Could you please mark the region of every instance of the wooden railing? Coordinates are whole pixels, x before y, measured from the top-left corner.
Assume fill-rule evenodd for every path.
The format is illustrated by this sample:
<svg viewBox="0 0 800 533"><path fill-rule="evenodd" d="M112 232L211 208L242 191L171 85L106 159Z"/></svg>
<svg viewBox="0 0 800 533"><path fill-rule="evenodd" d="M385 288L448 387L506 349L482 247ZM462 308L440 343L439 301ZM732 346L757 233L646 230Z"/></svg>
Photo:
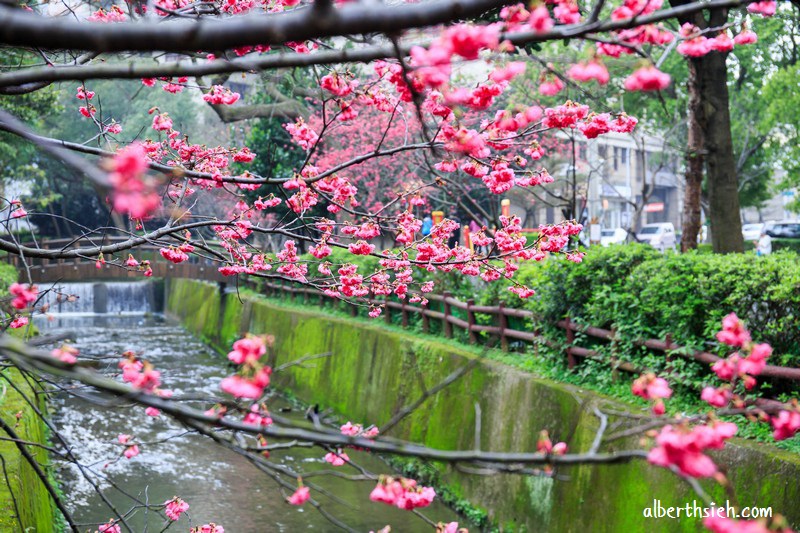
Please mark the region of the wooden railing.
<svg viewBox="0 0 800 533"><path fill-rule="evenodd" d="M392 323L392 314L399 311L403 328L408 326L410 313L420 315L422 330L429 333L431 320L440 321L442 334L447 338L454 338L454 326L464 331L470 343L475 344L479 342L478 332L498 338L501 350L508 351L510 339L528 342L541 342L557 348L555 341L544 336L535 328L528 330L518 330L509 327L509 318L525 319L532 324L541 323L541 318L531 311L507 307L502 304L495 306L475 305L473 300L462 301L445 292L441 295L427 294L428 301L440 303L442 311L433 310L426 306L409 304L405 300L385 299L366 299L369 304L384 306L383 316L385 321ZM566 342L563 348L570 369L577 365L577 358L593 359L627 372L640 372L644 370L629 362L607 357L594 350L576 345L576 334L580 333L591 338L612 343L618 341L615 331L580 324L567 318L558 322L556 326L565 331ZM720 360L719 356L703 351L687 350L671 341L668 334L665 339L636 339L633 344L666 354L667 360L677 357L694 360L710 365ZM306 303L314 296L321 303L324 299L336 301L313 288L288 282L263 281L257 282L251 279L245 283L252 288L262 287L267 295L284 294L301 295ZM760 376L783 380L800 381L800 368L766 365ZM478 324L476 314L492 315L493 325ZM453 315L453 308L465 312L467 320ZM359 310L356 305L348 304L351 315L355 316Z"/></svg>

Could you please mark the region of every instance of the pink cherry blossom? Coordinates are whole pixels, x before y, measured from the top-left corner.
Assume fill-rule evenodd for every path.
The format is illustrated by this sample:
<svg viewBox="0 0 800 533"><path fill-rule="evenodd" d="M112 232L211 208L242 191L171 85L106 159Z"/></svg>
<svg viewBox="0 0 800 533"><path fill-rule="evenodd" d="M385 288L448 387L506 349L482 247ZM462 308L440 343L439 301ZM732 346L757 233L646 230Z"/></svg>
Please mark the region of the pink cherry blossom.
<svg viewBox="0 0 800 533"><path fill-rule="evenodd" d="M117 153L112 162L113 173L108 177L114 189L113 197L114 208L121 213L127 213L133 218L141 218L151 215L160 205L161 201L154 189L154 184L145 178L145 172L147 168L147 154L142 143L133 143Z"/></svg>
<svg viewBox="0 0 800 533"><path fill-rule="evenodd" d="M532 11L528 23L532 30L537 33L543 33L551 30L554 25L554 22L548 9L545 4L541 4Z"/></svg>
<svg viewBox="0 0 800 533"><path fill-rule="evenodd" d="M218 85L214 85L211 89L211 91L203 95L203 100L213 105L232 105L239 100L241 94L236 93L225 87Z"/></svg>
<svg viewBox="0 0 800 533"><path fill-rule="evenodd" d="M790 438L800 430L800 412L796 411L781 410L778 415L771 418L770 421L773 427L773 437L777 440L784 440Z"/></svg>
<svg viewBox="0 0 800 533"><path fill-rule="evenodd" d="M710 458L702 453L707 449L721 449L724 445L724 441L732 437L737 429L735 424L724 422L716 422L708 425L698 426L692 429L681 427L676 428L670 425L664 426L656 439L658 445L649 452L648 461L652 464L665 467L675 466L684 476L700 478L713 476L717 471L716 466Z"/></svg>
<svg viewBox="0 0 800 533"><path fill-rule="evenodd" d="M537 442L537 452L542 454L563 455L567 452L567 444L563 442L558 442L557 444L553 445L551 441L547 430L542 430L539 435Z"/></svg>
<svg viewBox="0 0 800 533"><path fill-rule="evenodd" d="M58 348L51 350L51 356L65 363L70 364L75 364L77 361L77 356L79 353L78 349L71 346L65 344Z"/></svg>
<svg viewBox="0 0 800 533"><path fill-rule="evenodd" d="M482 49L494 50L499 45L499 28L497 25L479 26L464 24L460 24L447 29L442 38L444 45L455 54L459 55L465 59L471 60L478 58L478 54Z"/></svg>
<svg viewBox="0 0 800 533"><path fill-rule="evenodd" d="M299 118L294 124L290 123L284 124L284 128L288 131L295 143L305 150L310 150L312 146L316 143L319 137L303 120L302 118Z"/></svg>
<svg viewBox="0 0 800 533"><path fill-rule="evenodd" d="M611 115L607 113L600 114L592 114L583 122L578 125L578 129L583 133L586 138L591 139L598 137L600 135L610 132L612 127Z"/></svg>
<svg viewBox="0 0 800 533"><path fill-rule="evenodd" d="M720 52L728 52L733 50L735 42L730 38L726 31L722 31L718 36L711 40L711 49Z"/></svg>
<svg viewBox="0 0 800 533"><path fill-rule="evenodd" d="M757 34L751 30L743 29L740 33L735 36L733 40L735 44L739 46L744 45L757 43L758 39Z"/></svg>
<svg viewBox="0 0 800 533"><path fill-rule="evenodd" d="M190 505L180 498L176 497L171 500L164 502L165 508L165 513L169 519L175 521L179 519L182 513L186 512L189 509Z"/></svg>
<svg viewBox="0 0 800 533"><path fill-rule="evenodd" d="M556 77L544 81L540 84L538 89L540 94L547 96L553 96L559 93L564 87L564 85L560 78Z"/></svg>
<svg viewBox="0 0 800 533"><path fill-rule="evenodd" d="M289 504L299 506L303 504L310 499L310 489L304 486L300 486L287 500Z"/></svg>
<svg viewBox="0 0 800 533"><path fill-rule="evenodd" d="M346 96L351 93L358 85L358 80L348 80L346 76L341 75L336 72L334 72L323 77L320 81L320 86L324 89L332 93L337 96Z"/></svg>
<svg viewBox="0 0 800 533"><path fill-rule="evenodd" d="M140 452L138 445L134 444L127 446L123 453L124 457L127 459L131 459L139 454Z"/></svg>
<svg viewBox="0 0 800 533"><path fill-rule="evenodd" d="M376 486L370 494L370 500L384 503L395 506L401 509L410 510L422 507L427 507L433 500L435 496L435 491L430 487L423 487L417 486L416 481L404 478L395 478L386 476L382 476Z"/></svg>
<svg viewBox="0 0 800 533"><path fill-rule="evenodd" d="M669 75L660 71L653 66L643 67L637 70L627 78L624 83L625 89L631 91L657 91L665 89L669 86L671 79Z"/></svg>
<svg viewBox="0 0 800 533"><path fill-rule="evenodd" d="M694 38L682 41L677 47L676 50L682 55L690 57L701 57L713 50L714 39L709 39L703 36L699 36Z"/></svg>
<svg viewBox="0 0 800 533"><path fill-rule="evenodd" d="M703 526L713 533L771 533L775 531L767 527L759 521L755 520L738 520L724 516L715 512L703 520ZM780 530L786 533L790 533L785 530Z"/></svg>
<svg viewBox="0 0 800 533"><path fill-rule="evenodd" d="M263 393L264 388L255 383L237 375L224 378L220 383L220 390L238 398L256 399L260 397Z"/></svg>
<svg viewBox="0 0 800 533"><path fill-rule="evenodd" d="M156 114L153 119L152 125L152 129L159 131L170 131L173 127L173 122L165 112L161 114Z"/></svg>
<svg viewBox="0 0 800 533"><path fill-rule="evenodd" d="M17 316L10 322L9 327L13 329L17 329L21 328L25 326L29 323L29 318L22 316Z"/></svg>
<svg viewBox="0 0 800 533"><path fill-rule="evenodd" d="M773 0L765 0L757 2L750 3L747 7L747 12L753 13L760 14L765 17L770 17L774 15L777 9L777 2Z"/></svg>
<svg viewBox="0 0 800 533"><path fill-rule="evenodd" d="M181 250L177 248L172 247L168 248L161 248L159 251L162 257L172 262L177 264L188 260L189 256Z"/></svg>
<svg viewBox="0 0 800 533"><path fill-rule="evenodd" d="M355 255L368 255L372 253L375 249L375 245L369 244L362 240L351 244L348 246L348 250Z"/></svg>
<svg viewBox="0 0 800 533"><path fill-rule="evenodd" d="M673 394L666 380L656 377L655 374L650 373L642 375L633 382L632 387L632 393L645 399L651 399L668 398Z"/></svg>
<svg viewBox="0 0 800 533"><path fill-rule="evenodd" d="M121 529L119 525L116 524L115 520L111 519L108 523L100 525L98 528L98 533L121 533Z"/></svg>
<svg viewBox="0 0 800 533"><path fill-rule="evenodd" d="M190 529L190 533L224 533L224 528L220 525L213 523L209 523L201 526L197 526Z"/></svg>
<svg viewBox="0 0 800 533"><path fill-rule="evenodd" d="M523 286L511 286L508 290L518 295L520 298L525 299L535 295L535 291L527 287Z"/></svg>
<svg viewBox="0 0 800 533"><path fill-rule="evenodd" d="M610 81L610 76L605 66L597 60L593 60L586 63L581 63L573 65L567 70L567 75L575 81L582 82L596 81L600 85L605 85Z"/></svg>
<svg viewBox="0 0 800 533"><path fill-rule="evenodd" d="M266 345L262 337L252 336L248 336L233 343L233 351L228 353L228 359L236 364L251 364L257 361L260 357L266 353Z"/></svg>
<svg viewBox="0 0 800 533"><path fill-rule="evenodd" d="M701 393L701 399L707 402L714 407L725 407L730 401L732 395L729 389L725 388L704 387Z"/></svg>
<svg viewBox="0 0 800 533"><path fill-rule="evenodd" d="M17 309L24 309L28 307L28 305L36 301L38 297L38 288L34 285L22 284L14 282L9 288L9 293L15 296L11 303L12 306Z"/></svg>
<svg viewBox="0 0 800 533"><path fill-rule="evenodd" d="M731 313L723 318L722 324L723 329L716 334L716 339L725 344L735 347L740 347L747 343L751 340L750 334L746 329L743 322L737 317L735 313Z"/></svg>
<svg viewBox="0 0 800 533"><path fill-rule="evenodd" d="M350 460L348 455L340 450L336 453L330 452L324 456L325 461L329 463L333 466L341 466Z"/></svg>

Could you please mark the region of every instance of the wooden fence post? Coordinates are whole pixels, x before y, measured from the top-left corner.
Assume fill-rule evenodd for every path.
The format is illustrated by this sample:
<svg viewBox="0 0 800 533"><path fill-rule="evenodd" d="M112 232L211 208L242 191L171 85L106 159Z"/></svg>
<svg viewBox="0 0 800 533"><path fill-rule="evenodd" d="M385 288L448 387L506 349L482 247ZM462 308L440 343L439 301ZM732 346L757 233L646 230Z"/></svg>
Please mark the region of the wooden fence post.
<svg viewBox="0 0 800 533"><path fill-rule="evenodd" d="M443 299L443 317L442 321L445 337L449 339L453 337L452 325L448 319L451 313L450 305L447 301L451 294L447 291L443 293L444 298Z"/></svg>
<svg viewBox="0 0 800 533"><path fill-rule="evenodd" d="M619 378L619 365L617 364L619 359L617 356L617 348L618 344L617 335L616 324L612 325L610 332L611 332L610 346L611 348L611 359L609 362L612 366L612 380L617 381Z"/></svg>
<svg viewBox="0 0 800 533"><path fill-rule="evenodd" d="M389 297L385 295L384 300L384 310L383 308L384 315L384 319L386 324L391 324L392 322L391 311L389 305L388 306L389 301Z"/></svg>
<svg viewBox="0 0 800 533"><path fill-rule="evenodd" d="M401 306L401 324L403 328L409 327L408 326L408 311L406 306L406 302L405 298L400 300Z"/></svg>
<svg viewBox="0 0 800 533"><path fill-rule="evenodd" d="M673 369L672 365L673 357L669 350L672 350L672 335L668 332L665 337L665 357L667 364L664 370L668 373L672 373Z"/></svg>
<svg viewBox="0 0 800 533"><path fill-rule="evenodd" d="M467 302L467 312L468 334L470 344L477 344L477 332L473 329L476 324L475 315L471 308L474 306L474 299L468 299Z"/></svg>
<svg viewBox="0 0 800 533"><path fill-rule="evenodd" d="M509 349L508 340L505 332L508 326L507 323L507 317L505 313L504 305L501 301L498 306L498 323L500 339L501 349L502 351L507 352Z"/></svg>
<svg viewBox="0 0 800 533"><path fill-rule="evenodd" d="M671 362L673 359L672 355L670 352L672 349L672 337L671 333L667 333L665 337L665 354L667 362Z"/></svg>
<svg viewBox="0 0 800 533"><path fill-rule="evenodd" d="M429 307L429 303L427 300L421 304L421 309L422 329L424 333L428 333L430 329L429 318L427 311Z"/></svg>
<svg viewBox="0 0 800 533"><path fill-rule="evenodd" d="M571 369L575 367L576 363L575 357L572 353L571 348L575 340L574 332L571 327L571 321L568 315L565 320L566 327L567 347L567 354L568 368Z"/></svg>

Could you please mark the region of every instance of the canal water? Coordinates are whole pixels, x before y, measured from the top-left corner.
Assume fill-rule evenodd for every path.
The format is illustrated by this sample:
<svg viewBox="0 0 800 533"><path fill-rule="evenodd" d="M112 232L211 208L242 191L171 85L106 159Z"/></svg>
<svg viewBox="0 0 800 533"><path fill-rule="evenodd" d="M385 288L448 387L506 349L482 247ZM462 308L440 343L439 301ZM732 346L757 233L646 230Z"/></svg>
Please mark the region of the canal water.
<svg viewBox="0 0 800 533"><path fill-rule="evenodd" d="M156 418L146 416L142 407L100 406L66 393L55 396L52 407L54 424L66 436L84 465L89 465L108 498L122 513L133 510L128 520L135 532L160 531L166 526L164 518L136 507L139 502L161 503L178 495L190 504L189 515L169 530L187 531L189 527L215 521L228 533L318 531L340 530L308 504L298 508L285 503L287 492L239 455L197 435L188 434L182 426L162 415ZM36 321L43 333L73 332L77 346L85 357L100 358L101 368L113 372L121 352L132 350L160 370L163 387L180 396L206 397L219 396L219 381L231 372L224 359L176 323L154 314L135 314L135 310L125 306L124 314L66 313L53 314L51 319ZM368 500L375 481L353 481L331 476L317 476L305 479L328 491L330 496L314 494L328 512L357 531L377 530L389 524L395 532L429 532L434 529L415 514ZM84 530L94 531L92 524L107 522L114 515L75 466L57 461L58 475L67 505ZM332 470L322 459L326 451L319 448L296 448L272 453L272 461L298 471ZM390 468L378 458L364 452L348 451L352 460L372 473L391 473ZM141 454L131 459L119 458L122 449L116 438L121 433L132 434L141 443ZM269 403L269 409L286 417L303 418L304 412L276 394ZM431 507L420 510L433 522L459 520L451 510L436 501ZM360 473L347 464L337 471L352 475ZM199 401L192 405L205 409L214 404ZM84 310L93 308L84 300L77 308ZM81 284L85 300L92 294ZM70 294L70 284L65 284L63 291ZM114 287L114 291L128 291L125 287ZM149 298L140 298L145 308Z"/></svg>

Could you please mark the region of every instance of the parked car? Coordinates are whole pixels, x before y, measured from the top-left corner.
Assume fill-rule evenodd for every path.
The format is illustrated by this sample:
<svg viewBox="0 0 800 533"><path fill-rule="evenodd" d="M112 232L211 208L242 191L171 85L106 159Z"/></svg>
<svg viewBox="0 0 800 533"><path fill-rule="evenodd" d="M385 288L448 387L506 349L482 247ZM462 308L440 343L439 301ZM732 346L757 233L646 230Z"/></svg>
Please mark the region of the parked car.
<svg viewBox="0 0 800 533"><path fill-rule="evenodd" d="M675 249L677 244L675 230L672 223L654 223L645 225L636 233L636 239L641 242L647 243L662 252L668 249Z"/></svg>
<svg viewBox="0 0 800 533"><path fill-rule="evenodd" d="M624 229L619 227L614 229L602 229L601 234L600 244L605 247L614 244L620 244L624 243L627 237L628 232Z"/></svg>
<svg viewBox="0 0 800 533"><path fill-rule="evenodd" d="M742 229L743 239L746 241L756 241L759 239L764 227L764 223L751 223L742 225Z"/></svg>
<svg viewBox="0 0 800 533"><path fill-rule="evenodd" d="M800 221L796 220L793 221L787 220L776 222L766 229L766 233L771 237L775 238L790 239L800 239Z"/></svg>

